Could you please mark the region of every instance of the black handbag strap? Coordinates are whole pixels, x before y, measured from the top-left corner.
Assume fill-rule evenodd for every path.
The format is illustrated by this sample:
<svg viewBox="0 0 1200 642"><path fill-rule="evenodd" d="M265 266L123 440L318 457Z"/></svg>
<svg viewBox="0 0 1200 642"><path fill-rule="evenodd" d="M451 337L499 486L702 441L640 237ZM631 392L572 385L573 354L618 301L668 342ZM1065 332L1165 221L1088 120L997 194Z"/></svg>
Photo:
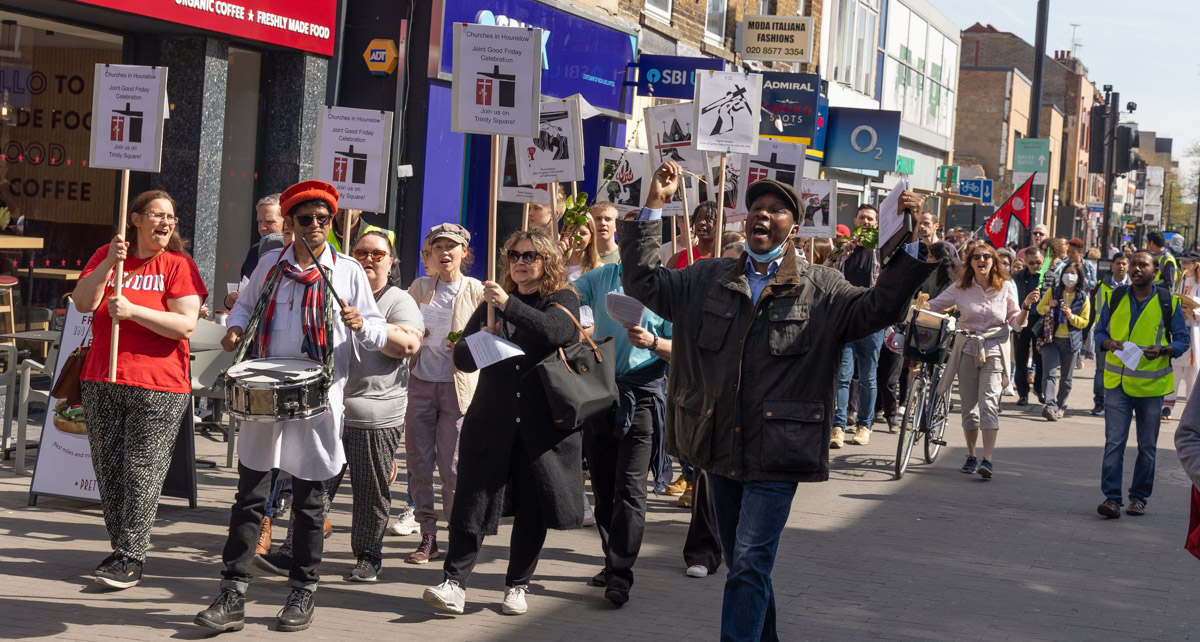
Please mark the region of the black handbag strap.
<svg viewBox="0 0 1200 642"><path fill-rule="evenodd" d="M570 310L558 303L551 303L551 306L559 308L568 315L577 328L578 334L578 341L582 343L585 341L589 344L596 358L598 363L603 363L603 358L602 353L597 345L585 332L580 323L570 311ZM559 355L569 371L571 371L570 363L567 360L562 345L558 349Z"/></svg>

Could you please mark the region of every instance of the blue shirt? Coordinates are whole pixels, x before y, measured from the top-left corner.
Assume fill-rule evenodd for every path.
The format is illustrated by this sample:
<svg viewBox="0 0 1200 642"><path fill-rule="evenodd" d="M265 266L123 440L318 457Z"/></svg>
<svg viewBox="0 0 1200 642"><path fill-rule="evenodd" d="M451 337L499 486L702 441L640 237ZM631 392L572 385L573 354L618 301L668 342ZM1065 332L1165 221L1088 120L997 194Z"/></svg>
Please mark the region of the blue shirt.
<svg viewBox="0 0 1200 642"><path fill-rule="evenodd" d="M640 369L658 358L651 350L635 348L629 342L625 328L608 316L605 295L610 292L623 293L620 264L607 264L583 274L573 284L579 296L581 305L591 306L593 312L595 337L613 336L616 354L616 374L620 376ZM672 324L646 308L640 326L659 337L670 339L672 335Z"/></svg>
<svg viewBox="0 0 1200 642"><path fill-rule="evenodd" d="M745 273L752 296L752 301L756 303L762 292L773 278L778 268L782 262L783 257L782 255L767 265L767 271L765 275L759 274L756 270L752 259L747 255Z"/></svg>
<svg viewBox="0 0 1200 642"><path fill-rule="evenodd" d="M1173 358L1183 355L1190 348L1190 336L1184 319L1183 306L1179 305L1174 311L1170 323L1171 341L1168 345L1173 348ZM1110 316L1110 310L1107 302L1102 308L1094 331L1097 350L1102 351L1103 342L1111 338L1109 330ZM1159 305L1156 291L1147 301L1138 301L1131 288L1126 292L1126 297L1130 302L1130 328L1134 325L1147 304Z"/></svg>

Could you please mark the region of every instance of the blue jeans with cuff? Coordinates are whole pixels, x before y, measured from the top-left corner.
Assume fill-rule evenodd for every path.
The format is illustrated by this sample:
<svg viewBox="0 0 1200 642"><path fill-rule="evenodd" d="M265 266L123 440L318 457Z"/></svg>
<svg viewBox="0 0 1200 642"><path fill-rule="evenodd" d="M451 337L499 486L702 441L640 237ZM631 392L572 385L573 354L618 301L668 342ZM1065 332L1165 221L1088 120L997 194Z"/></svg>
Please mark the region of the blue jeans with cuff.
<svg viewBox="0 0 1200 642"><path fill-rule="evenodd" d="M1124 455L1132 420L1136 420L1137 455L1128 495L1130 500L1146 502L1152 493L1155 470L1156 446L1161 420L1163 396L1134 397L1127 394L1119 387L1105 390L1105 445L1103 458L1101 487L1106 499L1122 505L1122 487Z"/></svg>
<svg viewBox="0 0 1200 642"><path fill-rule="evenodd" d="M877 368L885 332L881 330L857 341L846 344L843 351L837 391L837 403L833 423L835 427L850 428L846 424L851 381L856 370L859 378L859 392L857 425L869 428L873 424L877 383Z"/></svg>

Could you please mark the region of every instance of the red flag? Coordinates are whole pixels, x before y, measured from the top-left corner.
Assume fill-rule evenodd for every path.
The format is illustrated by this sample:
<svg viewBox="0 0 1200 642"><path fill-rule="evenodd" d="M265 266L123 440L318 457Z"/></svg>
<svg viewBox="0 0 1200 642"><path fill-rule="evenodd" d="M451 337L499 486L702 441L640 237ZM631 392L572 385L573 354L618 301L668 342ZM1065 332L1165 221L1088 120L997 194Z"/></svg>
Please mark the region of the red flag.
<svg viewBox="0 0 1200 642"><path fill-rule="evenodd" d="M1025 182L1022 186L1015 191L999 210L998 214L1006 217L1010 215L1015 217L1027 228L1029 227L1030 215L1031 210L1030 197L1031 189L1036 172L1034 172Z"/></svg>
<svg viewBox="0 0 1200 642"><path fill-rule="evenodd" d="M1196 557L1200 558L1200 491L1193 485L1192 489L1188 533L1185 544L1185 549L1192 553Z"/></svg>
<svg viewBox="0 0 1200 642"><path fill-rule="evenodd" d="M991 244L996 248L1004 248L1007 242L1009 220L1010 216L1002 211L998 211L985 223L984 230Z"/></svg>

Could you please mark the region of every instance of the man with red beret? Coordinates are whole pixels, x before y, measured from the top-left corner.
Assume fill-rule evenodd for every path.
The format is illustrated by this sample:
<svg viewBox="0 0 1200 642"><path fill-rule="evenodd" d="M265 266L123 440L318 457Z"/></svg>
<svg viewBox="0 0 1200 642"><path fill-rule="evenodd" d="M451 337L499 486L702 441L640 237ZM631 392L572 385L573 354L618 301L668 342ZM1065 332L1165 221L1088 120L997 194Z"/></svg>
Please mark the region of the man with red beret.
<svg viewBox="0 0 1200 642"><path fill-rule="evenodd" d="M252 359L303 357L325 364L332 358L334 379L328 382L327 411L312 418L283 421L242 421L238 444L239 481L223 556L222 591L209 608L196 615L195 624L223 632L243 629L245 596L257 539L271 485L271 469L277 468L293 475L294 560L288 582L292 590L278 619L278 631L298 631L308 628L314 612L313 596L319 577L317 571L323 551L323 483L340 472L346 461L341 439L343 414L342 395L352 350L380 350L387 342L386 322L378 310L366 274L357 261L330 248L326 242L333 214L338 211L336 188L322 181L304 181L289 188L280 196L285 228L294 234L293 244L264 254L230 314L223 347ZM333 322L334 294L341 297L341 323Z"/></svg>

